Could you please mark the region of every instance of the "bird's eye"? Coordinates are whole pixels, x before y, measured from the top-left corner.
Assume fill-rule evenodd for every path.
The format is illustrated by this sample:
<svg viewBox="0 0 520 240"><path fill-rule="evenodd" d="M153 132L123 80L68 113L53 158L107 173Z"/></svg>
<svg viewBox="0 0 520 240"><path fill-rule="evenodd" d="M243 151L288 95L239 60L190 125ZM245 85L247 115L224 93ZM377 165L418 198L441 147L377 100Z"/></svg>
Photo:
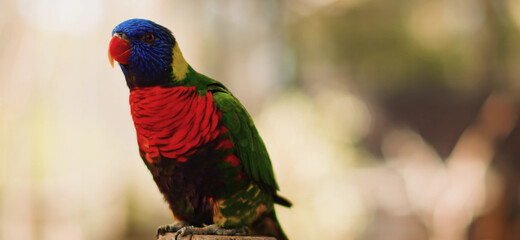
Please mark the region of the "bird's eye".
<svg viewBox="0 0 520 240"><path fill-rule="evenodd" d="M153 43L155 40L155 35L152 33L146 33L143 38L144 41L148 43Z"/></svg>

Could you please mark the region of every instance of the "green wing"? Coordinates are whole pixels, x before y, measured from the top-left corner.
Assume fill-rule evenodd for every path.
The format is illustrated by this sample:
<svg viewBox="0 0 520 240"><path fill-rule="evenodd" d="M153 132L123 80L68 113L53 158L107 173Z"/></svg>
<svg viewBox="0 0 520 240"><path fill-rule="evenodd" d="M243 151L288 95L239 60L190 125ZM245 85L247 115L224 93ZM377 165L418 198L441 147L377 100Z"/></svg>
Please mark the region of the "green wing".
<svg viewBox="0 0 520 240"><path fill-rule="evenodd" d="M254 124L252 119L241 103L223 86L217 83L208 86L208 90L213 93L213 99L216 103L217 107L222 113L222 122L229 132L231 140L235 146L237 155L242 162L245 172L249 178L256 182L262 189L267 190L275 194L279 188L275 179L272 165L265 146Z"/></svg>

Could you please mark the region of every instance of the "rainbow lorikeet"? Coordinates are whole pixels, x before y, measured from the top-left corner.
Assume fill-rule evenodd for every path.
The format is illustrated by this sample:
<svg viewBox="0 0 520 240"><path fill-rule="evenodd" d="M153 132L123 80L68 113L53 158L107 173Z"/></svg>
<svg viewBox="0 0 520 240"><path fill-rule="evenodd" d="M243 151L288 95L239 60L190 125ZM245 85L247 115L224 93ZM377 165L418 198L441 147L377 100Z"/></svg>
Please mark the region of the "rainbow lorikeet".
<svg viewBox="0 0 520 240"><path fill-rule="evenodd" d="M170 30L149 20L139 19L129 19L114 28L109 46L109 59L112 66L114 60L118 62L125 76L130 92L131 113L136 130L140 155L168 203L176 221L174 224L158 227L157 236L170 232L175 232L177 236L192 234L242 234L275 236L278 240L287 239L276 217L274 203L290 207L290 202L277 194L278 187L266 148L249 114L242 105L223 84L197 72L186 62L173 35Z"/></svg>

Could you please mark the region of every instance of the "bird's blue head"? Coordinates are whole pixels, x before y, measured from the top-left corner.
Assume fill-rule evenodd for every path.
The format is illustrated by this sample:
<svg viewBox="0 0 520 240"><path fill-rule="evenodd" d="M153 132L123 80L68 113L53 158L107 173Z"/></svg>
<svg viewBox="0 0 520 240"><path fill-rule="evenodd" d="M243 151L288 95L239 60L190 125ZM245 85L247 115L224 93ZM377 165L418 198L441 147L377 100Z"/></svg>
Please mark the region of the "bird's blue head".
<svg viewBox="0 0 520 240"><path fill-rule="evenodd" d="M108 50L109 59L112 65L114 60L118 62L125 76L129 88L154 86L165 84L173 78L175 78L174 69L174 61L179 65L187 65L179 50L175 39L170 30L149 20L139 19L131 19L121 23L114 28ZM173 60L177 57L177 61Z"/></svg>

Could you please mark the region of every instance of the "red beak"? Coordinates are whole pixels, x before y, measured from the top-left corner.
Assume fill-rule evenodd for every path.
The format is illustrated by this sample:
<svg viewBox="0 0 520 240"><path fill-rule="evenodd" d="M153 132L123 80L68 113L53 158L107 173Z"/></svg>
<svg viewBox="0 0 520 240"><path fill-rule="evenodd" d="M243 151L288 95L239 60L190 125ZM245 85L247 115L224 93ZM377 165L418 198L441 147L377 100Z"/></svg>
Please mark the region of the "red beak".
<svg viewBox="0 0 520 240"><path fill-rule="evenodd" d="M128 60L131 52L130 43L127 39L122 38L121 39L120 34L115 33L109 44L108 54L109 62L113 68L114 60L122 64L128 64Z"/></svg>

